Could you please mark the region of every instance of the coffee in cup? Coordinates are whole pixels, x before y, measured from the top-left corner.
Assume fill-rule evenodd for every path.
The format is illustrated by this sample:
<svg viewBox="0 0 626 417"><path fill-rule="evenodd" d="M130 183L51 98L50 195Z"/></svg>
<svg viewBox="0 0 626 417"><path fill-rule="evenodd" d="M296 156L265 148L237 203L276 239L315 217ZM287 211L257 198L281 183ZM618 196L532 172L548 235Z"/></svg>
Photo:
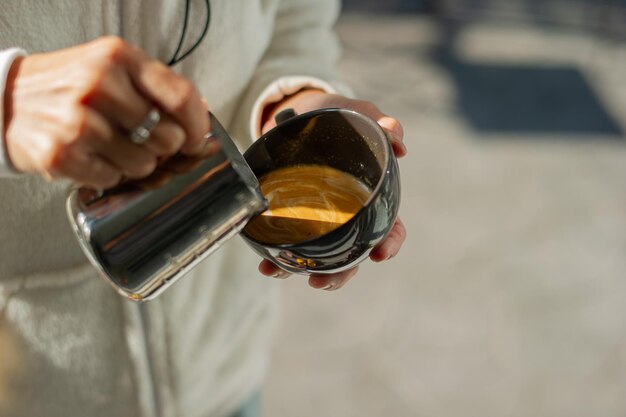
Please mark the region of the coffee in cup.
<svg viewBox="0 0 626 417"><path fill-rule="evenodd" d="M328 166L318 165L297 165L278 169L267 174L259 179L261 191L269 203L269 209L251 220L244 229L247 234L258 241L270 244L293 244L316 238L332 231L346 223L363 208L371 192L366 185L353 175Z"/></svg>
<svg viewBox="0 0 626 417"><path fill-rule="evenodd" d="M314 273L327 274L339 272L351 268L366 258L370 252L390 231L397 216L400 200L400 180L397 162L385 133L377 123L363 114L348 109L322 109L279 119L276 126L252 144L244 154L244 158L261 184L262 193L269 203L270 209L252 219L240 234L257 253L289 272L308 274Z"/></svg>

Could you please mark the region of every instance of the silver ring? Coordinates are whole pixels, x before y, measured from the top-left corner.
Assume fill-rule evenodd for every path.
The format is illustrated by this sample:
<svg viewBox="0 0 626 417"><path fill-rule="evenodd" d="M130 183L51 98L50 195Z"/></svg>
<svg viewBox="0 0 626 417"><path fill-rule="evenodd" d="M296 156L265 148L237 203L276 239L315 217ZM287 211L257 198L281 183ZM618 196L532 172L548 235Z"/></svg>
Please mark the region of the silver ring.
<svg viewBox="0 0 626 417"><path fill-rule="evenodd" d="M159 111L153 107L149 112L140 126L133 131L130 136L130 140L134 143L140 145L146 142L150 137L153 130L157 125L160 122L161 118Z"/></svg>

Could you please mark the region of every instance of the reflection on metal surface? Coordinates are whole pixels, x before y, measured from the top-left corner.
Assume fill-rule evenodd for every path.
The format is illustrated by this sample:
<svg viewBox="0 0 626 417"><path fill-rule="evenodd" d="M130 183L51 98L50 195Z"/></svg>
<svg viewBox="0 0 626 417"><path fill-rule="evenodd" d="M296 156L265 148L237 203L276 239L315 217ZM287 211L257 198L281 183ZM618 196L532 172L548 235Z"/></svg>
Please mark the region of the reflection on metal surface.
<svg viewBox="0 0 626 417"><path fill-rule="evenodd" d="M307 275L313 273L329 274L344 271L356 265L367 257L371 250L389 233L397 216L400 202L400 177L398 164L384 132L376 122L361 114L347 109L322 109L291 117L284 121L256 141L244 154L253 172L260 178L267 174L287 167L312 165L330 167L351 175L360 181L371 191L362 207L352 217L330 232L302 241L278 244L255 238L246 227L241 235L251 247L263 257L272 261L286 271Z"/></svg>
<svg viewBox="0 0 626 417"><path fill-rule="evenodd" d="M71 192L67 204L68 213L82 247L90 260L117 291L132 300L141 301L155 297L219 247L221 243L238 233L250 218L264 210L267 206L258 187L258 183L242 156L218 122L212 117L211 123L214 136L220 141L220 150L215 154L205 158L189 158L178 155L165 163L150 177L138 181L126 182L114 188L100 193L85 189L76 189Z"/></svg>

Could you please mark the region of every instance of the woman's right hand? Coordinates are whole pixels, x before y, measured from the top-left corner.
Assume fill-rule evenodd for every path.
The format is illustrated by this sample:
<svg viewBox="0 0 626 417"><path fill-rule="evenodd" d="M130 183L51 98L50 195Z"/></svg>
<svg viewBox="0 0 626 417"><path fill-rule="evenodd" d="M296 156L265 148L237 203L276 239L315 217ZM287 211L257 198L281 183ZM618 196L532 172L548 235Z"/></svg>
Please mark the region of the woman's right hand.
<svg viewBox="0 0 626 417"><path fill-rule="evenodd" d="M49 53L39 54L17 59L10 69L4 96L4 137L8 158L18 171L39 173L48 179L67 178L79 184L100 188L108 188L118 183L121 178L144 178L154 171L158 159L180 152L187 155L200 155L205 149L204 136L210 129L206 106L193 84L175 73L162 63L149 57L136 48L116 37L106 37L81 45ZM138 146L130 140L130 133L140 126L152 108L159 110L161 119L146 142Z"/></svg>

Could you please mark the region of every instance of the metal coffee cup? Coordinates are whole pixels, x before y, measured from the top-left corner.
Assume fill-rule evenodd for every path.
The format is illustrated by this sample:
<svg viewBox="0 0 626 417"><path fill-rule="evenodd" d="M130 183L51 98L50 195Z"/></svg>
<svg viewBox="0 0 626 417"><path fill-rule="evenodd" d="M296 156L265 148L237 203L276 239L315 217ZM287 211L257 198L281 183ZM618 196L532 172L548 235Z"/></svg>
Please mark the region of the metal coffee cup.
<svg viewBox="0 0 626 417"><path fill-rule="evenodd" d="M268 207L260 191L258 181L230 137L216 119L210 114L213 136L219 141L220 149L215 155L199 160L185 159L179 155L178 168L163 178L162 172L155 172L152 177L139 181L125 182L111 189L100 191L84 188L72 189L67 199L67 214L82 248L88 258L106 280L123 296L136 301L150 300L160 294L203 259L220 247L222 243L239 232L250 219Z"/></svg>
<svg viewBox="0 0 626 417"><path fill-rule="evenodd" d="M243 230L241 236L257 253L287 271L305 275L314 274L332 274L352 268L367 258L373 248L389 234L398 215L401 191L399 167L390 143L383 129L373 119L352 110L331 108L317 110L297 115L285 112L277 117L277 126L255 141L243 154L254 175L259 178L283 168L306 165L313 165L330 167L351 175L359 180L370 189L370 196L361 209L349 220L330 232L303 241L278 244L260 240Z"/></svg>

